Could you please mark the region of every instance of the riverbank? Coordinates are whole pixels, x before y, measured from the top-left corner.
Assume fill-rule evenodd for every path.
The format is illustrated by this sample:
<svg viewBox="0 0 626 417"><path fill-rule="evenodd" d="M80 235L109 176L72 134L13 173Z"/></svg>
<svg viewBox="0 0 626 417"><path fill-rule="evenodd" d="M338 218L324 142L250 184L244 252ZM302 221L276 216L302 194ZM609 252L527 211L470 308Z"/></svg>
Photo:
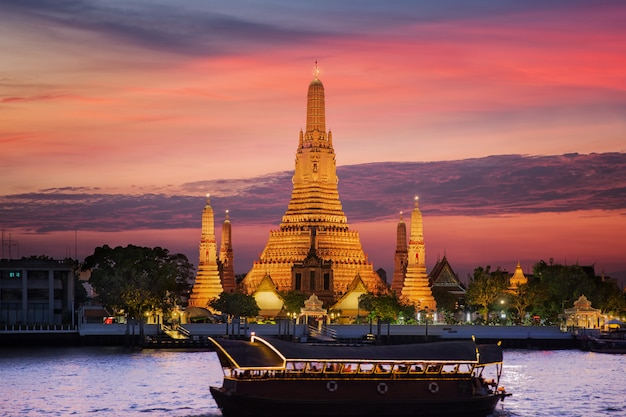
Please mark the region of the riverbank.
<svg viewBox="0 0 626 417"><path fill-rule="evenodd" d="M248 337L253 331L256 335L287 337L303 341L311 339L307 326L283 323L279 324L248 324L244 326L228 326L224 324L187 324L179 326L180 338L172 337L164 332L160 325L134 324L84 324L79 327L66 328L62 330L39 327L0 329L0 347L17 346L138 346L149 348L209 348L206 337ZM563 332L556 326L489 326L467 325L452 326L442 325L364 325L329 325L317 337L323 340L333 340L344 343L376 342L386 344L393 344L445 340L466 340L474 337L478 343L493 343L502 342L504 348L539 349L578 349L581 345L579 340L569 332Z"/></svg>

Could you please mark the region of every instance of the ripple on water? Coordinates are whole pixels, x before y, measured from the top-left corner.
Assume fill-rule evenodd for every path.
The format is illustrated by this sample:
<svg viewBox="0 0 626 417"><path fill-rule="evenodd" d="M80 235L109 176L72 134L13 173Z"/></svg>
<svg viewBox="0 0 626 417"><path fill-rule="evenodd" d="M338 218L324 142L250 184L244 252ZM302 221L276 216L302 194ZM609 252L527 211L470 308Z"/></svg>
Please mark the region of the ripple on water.
<svg viewBox="0 0 626 417"><path fill-rule="evenodd" d="M136 417L140 416L161 417L222 417L208 390L208 385L221 385L222 373L216 354L209 352L153 351L130 352L117 348L88 347L33 350L0 350L0 393L0 417L37 417L41 416L96 415L100 417ZM505 362L502 383L513 395L500 404L493 416L500 417L588 417L625 416L626 412L623 390L626 367L623 355L605 355L576 351L538 351L506 350L504 356Z"/></svg>

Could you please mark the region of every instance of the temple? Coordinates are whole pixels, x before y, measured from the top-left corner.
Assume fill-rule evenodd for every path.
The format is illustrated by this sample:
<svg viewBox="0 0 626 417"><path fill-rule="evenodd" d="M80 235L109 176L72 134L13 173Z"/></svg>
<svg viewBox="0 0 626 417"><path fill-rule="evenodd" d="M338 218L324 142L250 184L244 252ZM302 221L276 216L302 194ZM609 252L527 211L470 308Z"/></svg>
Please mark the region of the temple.
<svg viewBox="0 0 626 417"><path fill-rule="evenodd" d="M403 220L401 211L400 215L400 219L397 226L396 241L396 248L394 260L394 270L392 279L391 288L396 294L401 294L408 262L408 257L407 234L406 225Z"/></svg>
<svg viewBox="0 0 626 417"><path fill-rule="evenodd" d="M400 297L404 301L414 305L420 310L436 310L436 302L432 294L429 279L426 271L425 258L425 247L423 231L423 222L421 210L419 208L419 199L416 195L411 220L410 237L407 250L406 267L406 271L400 284L399 272L394 272L394 280L392 283L392 287ZM400 260L397 248L396 253L396 261ZM398 233L401 233L401 228L398 226ZM401 244L401 236L397 240ZM401 289L398 294L399 287Z"/></svg>
<svg viewBox="0 0 626 417"><path fill-rule="evenodd" d="M520 286L528 283L528 280L524 274L521 266L519 261L518 261L514 274L510 277L510 281L509 292L515 292Z"/></svg>
<svg viewBox="0 0 626 417"><path fill-rule="evenodd" d="M264 278L270 276L278 291L296 290L309 294L315 294L325 302L333 302L341 298L358 276L369 292L378 293L386 290L386 285L376 272L363 251L358 232L351 230L338 195L335 153L333 148L332 133L326 130L324 88L316 68L315 75L308 88L307 103L306 130L300 132L295 161L295 171L292 179L293 187L291 198L278 230L271 231L266 246L241 283L241 289L248 294L254 293Z"/></svg>
<svg viewBox="0 0 626 417"><path fill-rule="evenodd" d="M217 257L217 249L214 224L214 214L210 202L210 196L207 194L206 203L202 215L202 222L201 237L199 247L199 262L195 282L193 286L193 290L189 298L189 307L195 307L206 308L208 303L211 299L216 298L224 291L221 280L220 273L220 268Z"/></svg>
<svg viewBox="0 0 626 417"><path fill-rule="evenodd" d="M226 216L222 228L222 235L219 255L220 273L222 286L224 292L234 292L237 288L234 266L234 257L232 243L232 235L231 224L228 210L226 210Z"/></svg>

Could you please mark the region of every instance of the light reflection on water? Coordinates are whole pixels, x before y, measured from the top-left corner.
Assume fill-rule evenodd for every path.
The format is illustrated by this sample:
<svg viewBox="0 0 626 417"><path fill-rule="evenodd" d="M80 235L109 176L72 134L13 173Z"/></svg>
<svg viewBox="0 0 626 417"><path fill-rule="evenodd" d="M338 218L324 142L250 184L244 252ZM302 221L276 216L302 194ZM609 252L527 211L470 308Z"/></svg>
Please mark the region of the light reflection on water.
<svg viewBox="0 0 626 417"><path fill-rule="evenodd" d="M193 417L215 417L221 415L208 391L208 386L221 384L222 373L216 355L211 352L189 352L169 350L148 350L132 352L119 348L88 347L84 348L54 348L22 350L6 349L0 350L0 416L15 417L90 415L101 417L135 416L152 417L188 416ZM531 351L514 350L505 352L505 364L502 384L513 393L496 412L497 417L536 416L598 417L626 415L626 364L624 355L606 355L575 351Z"/></svg>
<svg viewBox="0 0 626 417"><path fill-rule="evenodd" d="M220 383L222 374L216 355L211 352L190 352L155 350L132 352L117 348L58 348L42 350L12 351L0 350L0 416L44 416L95 415L99 417L138 416L221 416L208 391L208 386Z"/></svg>
<svg viewBox="0 0 626 417"><path fill-rule="evenodd" d="M504 409L498 412L496 416L538 416L597 417L614 416L621 417L626 415L626 356L594 353L574 350L548 351L533 351L515 350L505 351L504 358L505 363L502 383L508 391L513 392L513 396L505 400Z"/></svg>

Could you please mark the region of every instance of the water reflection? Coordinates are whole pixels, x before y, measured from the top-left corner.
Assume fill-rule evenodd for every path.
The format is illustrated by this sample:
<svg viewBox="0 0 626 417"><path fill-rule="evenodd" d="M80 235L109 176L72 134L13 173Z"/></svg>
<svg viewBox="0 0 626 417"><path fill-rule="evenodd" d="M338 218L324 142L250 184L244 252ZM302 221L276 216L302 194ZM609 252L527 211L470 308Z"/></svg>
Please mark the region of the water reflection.
<svg viewBox="0 0 626 417"><path fill-rule="evenodd" d="M222 374L216 355L211 352L191 352L156 350L132 352L119 348L98 348L92 347L19 350L0 349L0 416L43 416L96 415L100 417L136 416L151 417L187 416L192 417L220 417L221 415L208 391L208 385L220 385ZM495 415L499 417L530 416L601 417L626 415L626 401L623 396L626 367L623 355L606 355L575 351L517 351L505 351L505 368L502 383L513 395L500 406Z"/></svg>
<svg viewBox="0 0 626 417"><path fill-rule="evenodd" d="M208 385L220 383L222 374L214 352L151 351L131 352L116 348L73 348L20 351L0 351L0 366L3 376L0 386L2 395L0 416L56 416L96 414L100 416L213 416L221 414L208 394Z"/></svg>

